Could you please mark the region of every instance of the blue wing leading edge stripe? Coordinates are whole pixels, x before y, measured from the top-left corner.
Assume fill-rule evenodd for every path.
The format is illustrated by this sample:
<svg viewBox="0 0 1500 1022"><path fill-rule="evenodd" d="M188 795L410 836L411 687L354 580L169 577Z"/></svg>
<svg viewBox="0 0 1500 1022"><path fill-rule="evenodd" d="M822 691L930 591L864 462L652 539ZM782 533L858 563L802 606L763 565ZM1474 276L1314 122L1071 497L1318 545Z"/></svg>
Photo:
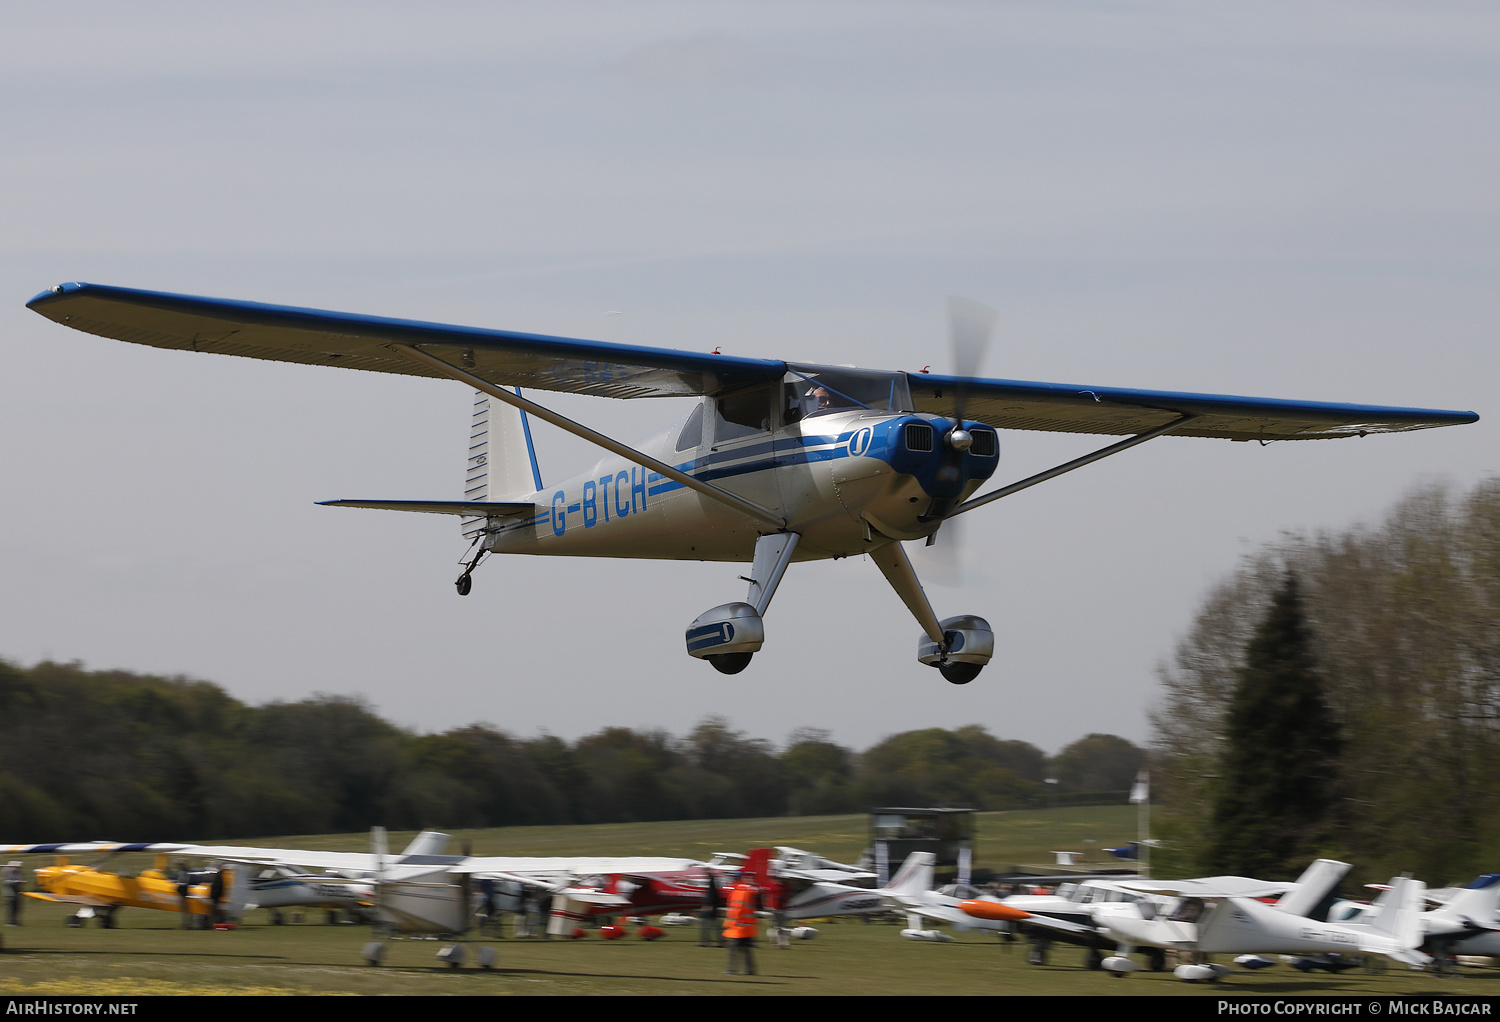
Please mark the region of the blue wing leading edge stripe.
<svg viewBox="0 0 1500 1022"><path fill-rule="evenodd" d="M417 345L444 345L499 352L540 365L563 359L612 367L614 382L624 383L641 376L639 396L717 392L781 378L786 364L780 361L603 342L514 331L452 325L228 299L209 298L70 281L43 292L29 300L26 307L57 321L107 337L127 330L126 339L161 347L198 347L183 342L202 331L201 320L290 332L276 337L283 349L290 343L300 350L296 358L256 341L256 350L236 352L280 361L324 361L328 354L338 355L334 337L381 343L396 341ZM82 316L69 317L64 311L77 304L87 311L95 302L115 309L117 314L103 319L96 311L87 316L93 325L82 326ZM662 386L658 374L685 376L718 384L680 389ZM384 371L407 372L400 359L392 359ZM159 335L146 341L142 333ZM564 386L543 389L577 389Z"/></svg>

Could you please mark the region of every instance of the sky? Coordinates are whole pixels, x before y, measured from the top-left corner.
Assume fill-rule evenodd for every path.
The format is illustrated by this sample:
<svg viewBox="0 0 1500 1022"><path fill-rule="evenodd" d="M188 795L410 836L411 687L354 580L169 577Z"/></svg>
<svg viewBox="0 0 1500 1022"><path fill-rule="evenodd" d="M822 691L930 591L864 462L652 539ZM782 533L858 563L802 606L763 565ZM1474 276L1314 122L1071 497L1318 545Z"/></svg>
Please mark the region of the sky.
<svg viewBox="0 0 1500 1022"><path fill-rule="evenodd" d="M860 749L901 730L977 724L1052 752L1093 731L1147 741L1156 674L1208 591L1245 557L1284 534L1372 524L1415 485L1468 487L1500 470L1495 404L1500 255L1500 8L1482 2L861 2L406 3L22 3L0 7L0 296L0 583L0 657L25 665L46 659L212 680L252 704L324 693L359 696L397 725L435 731L483 720L519 735L581 736L611 725L685 732L709 714L777 744L803 726ZM953 687L914 660L919 628L867 559L793 565L766 616L767 645L743 674L726 678L683 652L683 630L703 609L744 598L743 565L530 557L490 558L463 600L452 589L464 545L449 519L314 506L327 498L458 499L471 395L461 384L142 348L66 330L23 308L51 283L71 280L738 355L911 371L949 368L945 298L962 294L1000 311L983 373L999 378L1478 411L1479 424L1390 436L1263 446L1169 436L967 515L964 584L928 587L939 616L978 613L995 626L996 658L972 685ZM618 401L546 394L544 403L631 443L685 415L681 400ZM1007 431L996 482L1012 481L1105 444L1106 438ZM585 443L538 424L540 469L551 484L595 460Z"/></svg>

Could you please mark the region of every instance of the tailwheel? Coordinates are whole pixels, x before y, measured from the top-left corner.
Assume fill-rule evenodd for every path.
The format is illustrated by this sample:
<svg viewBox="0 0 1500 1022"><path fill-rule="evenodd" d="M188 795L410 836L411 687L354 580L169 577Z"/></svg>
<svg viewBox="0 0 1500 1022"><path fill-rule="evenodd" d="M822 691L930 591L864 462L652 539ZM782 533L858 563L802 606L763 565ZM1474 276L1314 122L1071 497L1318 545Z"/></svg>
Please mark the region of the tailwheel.
<svg viewBox="0 0 1500 1022"><path fill-rule="evenodd" d="M464 570L455 583L457 593L461 596L467 596L472 588L472 572L488 552L481 547L472 559L465 562L461 561L464 565ZM476 545L482 540L482 536L475 540Z"/></svg>

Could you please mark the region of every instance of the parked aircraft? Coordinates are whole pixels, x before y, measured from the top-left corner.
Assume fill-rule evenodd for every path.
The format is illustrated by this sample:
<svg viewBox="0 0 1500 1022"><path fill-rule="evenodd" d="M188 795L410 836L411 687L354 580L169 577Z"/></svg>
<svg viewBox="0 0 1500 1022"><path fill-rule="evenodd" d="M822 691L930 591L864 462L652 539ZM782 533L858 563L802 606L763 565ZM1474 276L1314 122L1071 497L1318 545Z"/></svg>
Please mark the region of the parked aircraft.
<svg viewBox="0 0 1500 1022"><path fill-rule="evenodd" d="M790 562L868 554L922 628L917 657L956 685L970 682L993 656L994 636L985 618L970 614L938 618L900 542L933 539L945 522L1010 494L1167 434L1259 441L1346 437L1475 422L1473 412L1349 405L983 379L975 375L996 314L964 299L950 302L956 371L953 376L801 364L444 325L66 282L32 298L27 307L59 323L93 334L157 347L458 380L477 390L464 501L338 500L330 505L459 515L472 546L456 585L460 595L470 592L473 571L489 552L750 562L748 596L704 611L686 630L686 651L727 674L741 671L764 643L764 616ZM522 387L619 398L694 396L702 400L683 423L635 449L523 397ZM1127 439L976 497L999 466L998 428L1120 435ZM529 436L532 415L603 447L614 456L556 486L544 486Z"/></svg>
<svg viewBox="0 0 1500 1022"><path fill-rule="evenodd" d="M417 932L462 932L467 926L472 877L481 875L562 889L579 877L602 874L666 872L699 865L695 860L666 857L608 857L586 856L540 857L480 857L444 854L449 835L424 830L399 854L388 853L384 828L372 829L371 852L342 852L227 845L202 845L175 843L123 844L102 842L0 846L10 854L62 853L111 854L134 851L233 862L242 873L254 868L324 870L371 887L377 916L396 929ZM171 902L145 906L177 908L176 884L171 884ZM93 897L91 890L64 892ZM222 908L228 910L232 897L227 894ZM87 867L68 867L76 872L90 872ZM192 911L208 913L206 904ZM164 894L146 899L160 902Z"/></svg>
<svg viewBox="0 0 1500 1022"><path fill-rule="evenodd" d="M1047 948L1054 939L1087 947L1086 965L1093 969L1103 968L1105 950L1112 948L1117 940L1100 921L1102 915L1123 911L1119 906L1154 901L1154 905L1136 905L1143 915L1156 917L1172 910L1168 896L1233 896L1261 899L1276 898L1275 910L1295 916L1311 916L1329 904L1340 881L1351 868L1349 864L1320 858L1314 862L1292 883L1268 882L1243 877L1225 876L1161 883L1139 878L1122 878L1112 881L1095 880L1059 888L1056 895L1018 895L999 901L1006 911L1023 910L1029 917L1014 924L1017 930L1028 935L1033 944L1028 959L1034 964L1044 964ZM997 918L994 899L978 899L960 904L964 912L982 918ZM1165 958L1162 948L1151 947L1145 951L1149 967L1156 972L1164 968Z"/></svg>
<svg viewBox="0 0 1500 1022"><path fill-rule="evenodd" d="M911 940L943 941L952 940L946 933L923 926L924 919L946 923L961 931L973 929L997 931L1008 930L1011 923L1026 918L1026 913L996 904L992 917L982 919L965 912L961 906L968 898L933 890L935 853L918 851L909 854L888 886L879 891L893 908L906 913L909 927L901 931L901 936Z"/></svg>
<svg viewBox="0 0 1500 1022"><path fill-rule="evenodd" d="M92 911L105 927L112 927L119 907L139 907L183 912L176 876L169 870L168 857L215 860L239 864L228 871L217 908L219 916L238 919L248 910L305 907L356 910L371 906L374 895L369 857L324 860L329 872L318 876L292 866L296 852L280 858L236 846L206 846L178 843L83 842L0 846L9 854L57 854L57 863L35 869L36 884L43 890L26 894L38 900L76 904ZM450 836L426 830L415 837L398 859L398 863L414 864L441 853ZM206 880L211 871L195 870L185 911L205 918L215 913ZM112 857L128 853L155 854L155 865L132 875L102 868ZM71 863L63 855L103 856L91 864Z"/></svg>
<svg viewBox="0 0 1500 1022"><path fill-rule="evenodd" d="M1200 954L1319 954L1331 952L1381 954L1411 965L1424 965L1429 959L1417 949L1422 943L1420 916L1426 885L1408 878L1397 878L1379 900L1385 910L1371 927L1356 927L1324 922L1265 904L1253 897L1214 888L1201 882L1188 889L1168 912L1157 911L1155 901L1100 906L1093 919L1119 946L1117 954L1103 960L1104 968L1122 976L1139 967L1128 957L1132 946L1150 946ZM1196 964L1179 966L1174 975L1189 981L1214 981L1229 972L1225 966Z"/></svg>
<svg viewBox="0 0 1500 1022"><path fill-rule="evenodd" d="M548 889L553 899L548 933L559 934L570 933L590 918L632 917L673 913L697 913L704 901L713 874L713 882L723 891L732 886L738 877L750 877L761 891L769 891L773 883L771 872L773 849L760 847L734 859L733 863L701 864L670 871L624 872L578 877L566 885Z"/></svg>
<svg viewBox="0 0 1500 1022"><path fill-rule="evenodd" d="M145 908L182 913L205 920L227 907L230 884L223 885L224 899L216 905L211 894L210 877L207 872L191 872L186 901L181 895L177 878L168 872L167 855L161 853L153 866L133 875L102 869L100 864L71 863L67 856L59 856L54 865L35 868L34 876L38 891L24 891L27 897L43 901L75 905L79 908L68 922L76 924L91 916L96 917L104 928L115 928L118 910L126 907Z"/></svg>
<svg viewBox="0 0 1500 1022"><path fill-rule="evenodd" d="M311 874L283 865L253 872L248 867L237 873L227 912L235 919L242 918L244 913L258 909L270 910L274 922L281 922L281 910L289 908L323 908L331 910L343 909L355 916L374 905L375 889L370 881L329 874Z"/></svg>
<svg viewBox="0 0 1500 1022"><path fill-rule="evenodd" d="M1465 888L1428 893L1428 898L1439 902L1438 906L1423 913L1420 918L1423 947L1432 953L1440 967L1455 955L1500 956L1500 874L1481 875ZM1353 927L1374 926L1385 909L1378 900L1373 904L1345 901L1334 904L1328 914L1329 921Z"/></svg>
<svg viewBox="0 0 1500 1022"><path fill-rule="evenodd" d="M1021 934L1029 939L1028 963L1045 966L1051 945L1055 940L1088 948L1085 961L1089 968L1100 969L1105 950L1113 946L1093 923L1093 910L1096 905L1112 902L1133 902L1146 896L1125 888L1120 880L1091 879L1065 883L1059 886L1054 894L1013 895L1005 898L981 897L962 900L957 906L960 911L1001 931ZM1151 961L1152 969L1160 970L1163 959L1159 957ZM1017 910L1025 914L1018 919Z"/></svg>
<svg viewBox="0 0 1500 1022"><path fill-rule="evenodd" d="M871 888L852 886L848 881L873 878L873 873L826 859L800 849L780 846L750 850L747 854L717 853L708 863L672 871L616 873L583 877L561 888L548 888L553 897L552 933L570 932L587 918L696 913L702 905L711 873L722 890L727 891L737 877L749 875L768 901L780 898L786 919L795 920L882 911L886 901Z"/></svg>

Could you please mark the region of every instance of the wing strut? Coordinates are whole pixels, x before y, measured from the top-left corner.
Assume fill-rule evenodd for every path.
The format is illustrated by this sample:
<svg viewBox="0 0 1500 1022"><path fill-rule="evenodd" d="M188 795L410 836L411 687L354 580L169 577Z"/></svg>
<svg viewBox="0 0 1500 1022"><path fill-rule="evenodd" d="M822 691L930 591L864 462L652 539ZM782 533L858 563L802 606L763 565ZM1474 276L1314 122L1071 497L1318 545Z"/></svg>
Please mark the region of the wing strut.
<svg viewBox="0 0 1500 1022"><path fill-rule="evenodd" d="M1097 461L1173 431L1199 416L1187 413L1163 425L1008 485L966 502L956 508L945 517L950 518Z"/></svg>
<svg viewBox="0 0 1500 1022"><path fill-rule="evenodd" d="M486 381L409 344L394 343L387 346L399 354L424 364L450 377L543 420L726 505L779 531L786 529L786 520L768 509L694 477L510 391Z"/></svg>

